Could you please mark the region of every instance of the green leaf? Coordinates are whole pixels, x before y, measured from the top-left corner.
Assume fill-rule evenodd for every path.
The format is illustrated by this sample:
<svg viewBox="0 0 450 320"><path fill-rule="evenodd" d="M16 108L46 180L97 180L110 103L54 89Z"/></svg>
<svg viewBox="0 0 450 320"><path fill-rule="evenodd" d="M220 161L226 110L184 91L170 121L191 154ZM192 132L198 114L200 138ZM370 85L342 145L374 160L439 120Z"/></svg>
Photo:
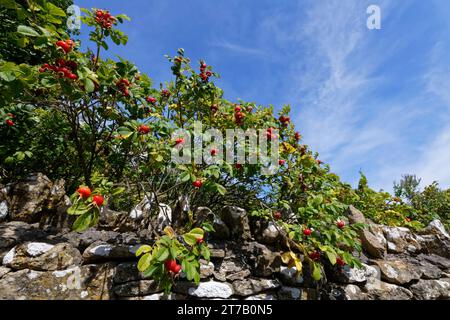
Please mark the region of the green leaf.
<svg viewBox="0 0 450 320"><path fill-rule="evenodd" d="M162 269L162 265L160 264L152 264L148 269L144 271L144 276L149 278L153 276L154 273L158 271L158 269Z"/></svg>
<svg viewBox="0 0 450 320"><path fill-rule="evenodd" d="M60 8L56 6L50 2L48 2L46 3L46 7L47 9L49 14L56 16L65 17L66 15L66 13Z"/></svg>
<svg viewBox="0 0 450 320"><path fill-rule="evenodd" d="M19 151L14 154L17 160L20 161L24 160L25 158L25 153L20 151Z"/></svg>
<svg viewBox="0 0 450 320"><path fill-rule="evenodd" d="M168 248L164 247L162 247L158 249L160 250L156 250L155 257L153 257L159 261L165 261L169 256L169 252Z"/></svg>
<svg viewBox="0 0 450 320"><path fill-rule="evenodd" d="M141 245L137 251L136 250L136 255L137 257L143 254L143 253L147 253L151 251L152 249L152 247L148 245L142 245L142 247Z"/></svg>
<svg viewBox="0 0 450 320"><path fill-rule="evenodd" d="M180 180L183 182L186 182L190 180L190 173L188 171L184 171L180 176Z"/></svg>
<svg viewBox="0 0 450 320"><path fill-rule="evenodd" d="M146 253L139 259L137 267L138 269L138 270L142 272L148 269L151 263L152 258L150 253Z"/></svg>
<svg viewBox="0 0 450 320"><path fill-rule="evenodd" d="M86 230L90 226L93 219L93 214L90 212L85 212L77 218L72 227L74 231L78 231L78 232Z"/></svg>
<svg viewBox="0 0 450 320"><path fill-rule="evenodd" d="M81 215L87 212L92 208L83 201L78 199L74 202L72 206L68 208L67 213L70 215Z"/></svg>
<svg viewBox="0 0 450 320"><path fill-rule="evenodd" d="M321 272L320 267L317 263L313 263L313 271L312 275L313 279L317 281L321 279Z"/></svg>
<svg viewBox="0 0 450 320"><path fill-rule="evenodd" d="M197 243L197 238L193 235L189 233L187 234L185 234L182 236L184 240L188 245L193 246Z"/></svg>
<svg viewBox="0 0 450 320"><path fill-rule="evenodd" d="M94 91L95 90L95 86L93 81L91 79L87 78L85 80L85 88L86 92L90 93Z"/></svg>
<svg viewBox="0 0 450 320"><path fill-rule="evenodd" d="M204 246L201 246L201 253L205 260L206 259L208 262L210 259L210 251L206 245L202 245Z"/></svg>
<svg viewBox="0 0 450 320"><path fill-rule="evenodd" d="M331 264L334 265L336 264L336 254L332 252L328 251L326 251L326 254Z"/></svg>
<svg viewBox="0 0 450 320"><path fill-rule="evenodd" d="M200 228L195 228L193 229L188 233L192 235L197 239L202 239L204 236L204 230Z"/></svg>
<svg viewBox="0 0 450 320"><path fill-rule="evenodd" d="M219 194L224 195L228 192L227 191L225 187L217 183L214 186L214 187Z"/></svg>
<svg viewBox="0 0 450 320"><path fill-rule="evenodd" d="M40 34L32 28L28 26L20 25L19 27L18 25L17 32L20 34L27 36L36 37L40 36Z"/></svg>

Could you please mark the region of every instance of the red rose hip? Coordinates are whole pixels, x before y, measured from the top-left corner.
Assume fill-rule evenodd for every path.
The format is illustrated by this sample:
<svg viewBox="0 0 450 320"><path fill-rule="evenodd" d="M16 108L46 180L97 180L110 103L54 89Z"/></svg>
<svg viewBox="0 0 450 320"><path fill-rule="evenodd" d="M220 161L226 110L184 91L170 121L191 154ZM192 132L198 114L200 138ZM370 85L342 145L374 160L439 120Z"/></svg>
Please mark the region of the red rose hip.
<svg viewBox="0 0 450 320"><path fill-rule="evenodd" d="M101 195L94 195L93 198L93 202L99 207L103 205L104 201L104 197Z"/></svg>
<svg viewBox="0 0 450 320"><path fill-rule="evenodd" d="M79 187L77 190L77 191L83 199L86 199L90 197L91 193L91 189L88 187Z"/></svg>

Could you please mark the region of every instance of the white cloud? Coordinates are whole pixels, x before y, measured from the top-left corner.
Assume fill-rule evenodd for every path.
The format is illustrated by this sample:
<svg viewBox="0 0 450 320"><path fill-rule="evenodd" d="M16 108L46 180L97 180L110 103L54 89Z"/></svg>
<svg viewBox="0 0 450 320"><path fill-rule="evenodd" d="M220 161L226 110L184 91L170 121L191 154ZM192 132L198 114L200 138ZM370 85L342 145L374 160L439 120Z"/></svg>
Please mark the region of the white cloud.
<svg viewBox="0 0 450 320"><path fill-rule="evenodd" d="M257 48L252 47L230 42L225 40L221 40L215 39L215 41L211 44L214 46L222 48L238 54L253 55L263 56L266 55L266 52Z"/></svg>

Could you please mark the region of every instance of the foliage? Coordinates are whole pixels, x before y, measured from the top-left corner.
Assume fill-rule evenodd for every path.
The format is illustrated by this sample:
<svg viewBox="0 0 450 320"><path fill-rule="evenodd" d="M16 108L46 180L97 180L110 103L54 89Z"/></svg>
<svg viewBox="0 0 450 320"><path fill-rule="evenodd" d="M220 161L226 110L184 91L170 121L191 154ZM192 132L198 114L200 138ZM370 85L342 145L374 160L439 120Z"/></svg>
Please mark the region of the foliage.
<svg viewBox="0 0 450 320"><path fill-rule="evenodd" d="M36 0L29 5L14 34L39 54L41 65L35 65L27 60L0 60L0 67L0 126L0 155L2 181L11 181L32 172L41 171L53 178L66 178L73 205L68 213L78 216L73 229L81 231L96 224L103 206L126 210L134 207L145 197L172 207L180 196L187 196L192 207L207 206L215 210L226 204L238 205L251 212L252 218L271 220L283 235L280 247L287 248L282 261L301 272L304 262L308 263L315 279L320 279L320 264L360 266L356 253L361 247L357 234L362 225L349 225L344 213L348 204L355 204L374 220L393 225L404 225L414 228L423 226L418 222L405 220L413 214L413 207L395 200L388 193L371 191L364 176L357 191L342 182L301 140L289 118L290 106L284 106L277 114L272 106L267 107L244 101L232 102L223 98L223 92L213 82L219 75L203 60L194 68L181 48L174 57L167 56L173 75L173 80L155 87L148 76L140 72L134 64L120 57L115 60L103 57L110 44L125 45L128 37L116 27L129 18L124 15L113 15L103 10L84 10L83 22L91 28L90 39L95 51L82 52L80 40L71 38L60 22L66 15L63 11ZM195 121L201 121L204 130L215 128L224 133L226 129L265 129L258 134L268 135L271 148L278 142L280 163L275 175L264 175L265 164L231 164L224 161L214 161L214 156L222 147L208 141L207 134L203 135L202 145L208 154L208 162L180 164L171 160L171 152L178 146L194 142L173 134L180 128L193 134ZM139 269L147 275L159 280L168 291L181 268L189 280L199 281L199 258L209 259L209 252L203 241L205 231L211 232L211 227L194 228L191 210L185 224L174 229L166 228L165 235L156 240L154 246L144 246L138 251ZM437 192L430 189L425 200L417 202L426 209L437 208ZM250 155L249 142L244 145L245 154Z"/></svg>
<svg viewBox="0 0 450 320"><path fill-rule="evenodd" d="M210 256L210 252L205 242L203 242L204 234L204 230L200 228L195 228L188 232L182 235L177 235L171 227L164 228L164 235L157 240L153 246L145 245L141 246L136 253L136 256L140 257L138 264L139 271L143 272L144 276L158 280L166 292L169 292L175 280L181 275L179 273L182 269L188 281L193 281L198 284L200 281L200 257L209 262ZM171 269L170 262L176 263L181 262L181 268L175 269Z"/></svg>
<svg viewBox="0 0 450 320"><path fill-rule="evenodd" d="M361 177L358 188L356 192L358 199L355 204L364 214L376 222L382 224L408 227L417 230L421 229L427 225L434 219L440 219L449 228L450 190L440 190L436 182L428 186L422 191L419 190L420 179L413 175L404 175L402 180L394 185L395 196L391 196L388 192L377 192L368 187L367 179L361 172Z"/></svg>

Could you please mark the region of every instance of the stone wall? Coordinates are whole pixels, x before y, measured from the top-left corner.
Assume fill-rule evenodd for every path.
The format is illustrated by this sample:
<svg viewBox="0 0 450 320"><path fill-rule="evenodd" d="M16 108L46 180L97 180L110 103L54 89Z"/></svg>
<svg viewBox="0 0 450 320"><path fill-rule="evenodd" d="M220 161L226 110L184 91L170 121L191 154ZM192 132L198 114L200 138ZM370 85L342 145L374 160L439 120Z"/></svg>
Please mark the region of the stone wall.
<svg viewBox="0 0 450 320"><path fill-rule="evenodd" d="M63 191L63 182L52 183L45 176L37 175L21 183L0 188L0 262L0 299L127 299L146 300L169 299L239 299L256 300L291 299L450 299L450 238L440 221L433 221L422 234L413 234L407 229L376 225L366 220L360 212L352 207L347 211L349 222L365 222L370 226L360 234L363 246L362 269L324 265L322 281L317 282L312 279L306 267L302 277L295 277L296 270L285 267L281 264L280 249L274 246L279 236L273 225L249 220L245 210L231 206L224 207L221 212L215 213L206 208L198 208L195 213L198 217L212 215L217 232L207 240L211 251L211 262L202 261L201 272L201 284L197 286L185 280L182 273L170 295L164 295L156 282L145 278L137 270L135 253L140 244L152 243L155 231L143 228L140 221L132 221L127 213L105 211L100 229L90 229L82 233L69 231L70 219L64 214L69 202ZM126 219L116 219L122 216Z"/></svg>

